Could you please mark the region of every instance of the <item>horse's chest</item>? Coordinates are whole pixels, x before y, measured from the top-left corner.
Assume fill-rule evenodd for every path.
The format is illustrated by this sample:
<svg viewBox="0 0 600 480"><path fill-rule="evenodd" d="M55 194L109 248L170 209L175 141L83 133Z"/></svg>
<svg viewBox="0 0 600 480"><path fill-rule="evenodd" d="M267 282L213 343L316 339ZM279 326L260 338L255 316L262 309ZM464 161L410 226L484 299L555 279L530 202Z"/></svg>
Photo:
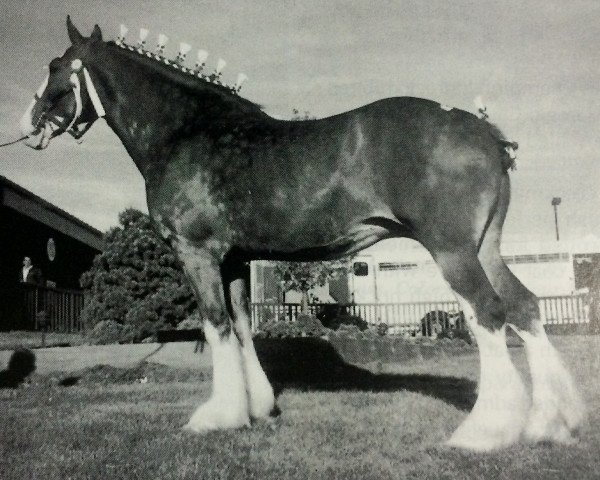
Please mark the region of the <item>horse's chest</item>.
<svg viewBox="0 0 600 480"><path fill-rule="evenodd" d="M148 193L148 200L152 216L169 234L184 238L192 243L199 244L216 237L226 240L229 235L228 220L229 216L225 205L216 198L211 192L206 181L204 181L202 174L197 174L190 180L185 181L180 179L163 181L159 188L151 189Z"/></svg>

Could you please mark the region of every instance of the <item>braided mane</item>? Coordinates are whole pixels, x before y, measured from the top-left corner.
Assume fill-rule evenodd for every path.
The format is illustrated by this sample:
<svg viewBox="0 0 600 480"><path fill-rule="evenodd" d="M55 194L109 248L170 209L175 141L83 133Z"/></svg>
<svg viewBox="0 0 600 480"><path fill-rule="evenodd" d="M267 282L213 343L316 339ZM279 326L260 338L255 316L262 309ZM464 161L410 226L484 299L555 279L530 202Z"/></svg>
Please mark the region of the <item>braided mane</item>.
<svg viewBox="0 0 600 480"><path fill-rule="evenodd" d="M138 63L150 68L163 76L169 81L182 86L189 90L204 94L207 90L233 101L246 110L263 113L261 106L238 95L239 89L222 83L218 74L205 75L202 70L189 68L179 62L170 60L161 55L121 42L107 41L107 46L125 57L130 61Z"/></svg>

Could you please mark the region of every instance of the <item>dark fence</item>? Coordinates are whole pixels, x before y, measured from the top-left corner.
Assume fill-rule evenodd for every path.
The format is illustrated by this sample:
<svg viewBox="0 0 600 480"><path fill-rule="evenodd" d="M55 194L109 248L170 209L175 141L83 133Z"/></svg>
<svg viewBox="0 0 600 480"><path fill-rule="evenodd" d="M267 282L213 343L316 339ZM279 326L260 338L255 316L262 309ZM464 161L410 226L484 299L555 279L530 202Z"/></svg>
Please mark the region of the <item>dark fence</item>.
<svg viewBox="0 0 600 480"><path fill-rule="evenodd" d="M393 334L406 334L430 336L443 328L464 326L464 319L458 301L430 302L349 304L335 306L344 314L358 316L372 325L383 323L388 325L388 333ZM587 295L572 296L540 297L539 302L541 318L545 324L558 325L589 323ZM276 320L295 322L302 308L299 304L286 304L252 303L252 330L257 331L264 322ZM327 309L333 308L331 304L309 304L309 313L315 316Z"/></svg>
<svg viewBox="0 0 600 480"><path fill-rule="evenodd" d="M81 312L84 302L83 291L56 288L22 285L21 289L23 306L23 328L37 330L44 328L49 331L62 332L80 332L83 328L80 319Z"/></svg>

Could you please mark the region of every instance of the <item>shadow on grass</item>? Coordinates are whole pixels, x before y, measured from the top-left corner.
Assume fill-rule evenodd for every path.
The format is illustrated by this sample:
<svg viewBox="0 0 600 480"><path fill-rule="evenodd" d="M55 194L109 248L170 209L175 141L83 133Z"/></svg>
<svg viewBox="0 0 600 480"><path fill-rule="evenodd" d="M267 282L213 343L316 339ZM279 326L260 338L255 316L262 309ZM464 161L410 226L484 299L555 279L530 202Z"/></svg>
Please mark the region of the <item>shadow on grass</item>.
<svg viewBox="0 0 600 480"><path fill-rule="evenodd" d="M29 375L35 371L36 367L36 359L35 355L31 350L24 348L20 348L15 350L11 356L6 369L1 371L0 372L0 388L17 388Z"/></svg>
<svg viewBox="0 0 600 480"><path fill-rule="evenodd" d="M255 339L257 354L278 396L285 388L294 388L306 391L327 391L350 390L379 392L408 391L419 393L442 400L462 410L470 410L476 401L475 382L464 378L418 374L375 374L365 369L347 363L330 343L318 338L291 338L287 339Z"/></svg>

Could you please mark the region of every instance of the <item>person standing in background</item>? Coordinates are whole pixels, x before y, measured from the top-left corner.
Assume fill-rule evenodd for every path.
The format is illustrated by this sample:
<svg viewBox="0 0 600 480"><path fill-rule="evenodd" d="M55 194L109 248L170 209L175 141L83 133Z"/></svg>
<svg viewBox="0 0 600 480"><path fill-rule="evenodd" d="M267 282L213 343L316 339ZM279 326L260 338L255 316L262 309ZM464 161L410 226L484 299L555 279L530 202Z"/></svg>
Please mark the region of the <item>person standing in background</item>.
<svg viewBox="0 0 600 480"><path fill-rule="evenodd" d="M34 285L41 286L43 282L42 277L42 273L40 269L34 266L32 262L30 257L25 256L23 260L23 266L20 278L20 283L25 283Z"/></svg>
<svg viewBox="0 0 600 480"><path fill-rule="evenodd" d="M36 329L39 322L39 315L45 316L45 300L43 292L38 288L44 285L41 269L34 266L30 256L23 257L23 265L20 277L19 282L22 287L22 312L20 316L23 319L21 325L26 329Z"/></svg>

